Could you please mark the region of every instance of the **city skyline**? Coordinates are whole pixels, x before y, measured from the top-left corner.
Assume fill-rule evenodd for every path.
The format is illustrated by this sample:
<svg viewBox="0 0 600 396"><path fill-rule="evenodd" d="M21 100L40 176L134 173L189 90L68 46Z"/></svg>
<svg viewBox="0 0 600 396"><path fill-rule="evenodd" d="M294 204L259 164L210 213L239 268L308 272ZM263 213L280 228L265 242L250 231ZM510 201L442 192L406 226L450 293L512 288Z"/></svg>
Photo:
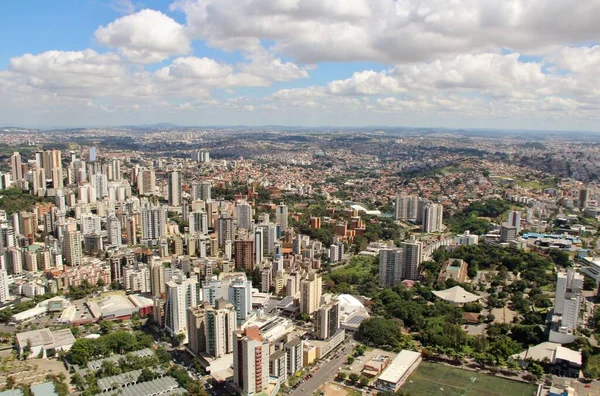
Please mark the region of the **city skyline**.
<svg viewBox="0 0 600 396"><path fill-rule="evenodd" d="M72 2L39 3L33 12L26 4L6 4L5 11L8 21L0 30L9 39L0 51L0 125L31 127L117 126L166 122L182 125L221 125L384 126L560 130L596 130L599 107L597 73L600 51L597 41L600 6L595 0L573 7L567 2L505 2L473 1L442 5L435 1L350 1L341 6L337 1L264 2L248 0L234 6L230 1L193 0L132 2L127 0Z"/></svg>

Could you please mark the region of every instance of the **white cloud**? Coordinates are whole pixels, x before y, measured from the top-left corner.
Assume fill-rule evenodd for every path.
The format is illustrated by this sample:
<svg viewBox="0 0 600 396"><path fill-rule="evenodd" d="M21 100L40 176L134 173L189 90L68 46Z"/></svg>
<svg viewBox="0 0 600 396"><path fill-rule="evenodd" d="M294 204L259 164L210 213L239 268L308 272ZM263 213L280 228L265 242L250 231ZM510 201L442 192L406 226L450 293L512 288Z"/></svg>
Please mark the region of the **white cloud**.
<svg viewBox="0 0 600 396"><path fill-rule="evenodd" d="M112 48L116 48L126 57L134 63L156 63L173 56L187 54L191 49L190 42L184 32L184 27L168 16L158 11L146 9L133 14L125 16L114 21L106 26L98 28L94 34L99 44Z"/></svg>
<svg viewBox="0 0 600 396"><path fill-rule="evenodd" d="M31 88L43 90L67 96L100 96L112 90L126 80L127 71L117 55L113 53L100 54L90 49L83 51L49 51L36 55L28 54L10 59L10 70L15 73L15 78Z"/></svg>
<svg viewBox="0 0 600 396"><path fill-rule="evenodd" d="M109 7L113 9L114 11L125 14L130 14L134 12L136 8L134 4L133 4L131 0L110 0L109 5Z"/></svg>
<svg viewBox="0 0 600 396"><path fill-rule="evenodd" d="M600 46L597 45L592 47L581 46L579 47L570 47L564 48L556 54L549 57L560 68L570 72L594 75L600 74Z"/></svg>
<svg viewBox="0 0 600 396"><path fill-rule="evenodd" d="M273 40L275 50L302 63L325 61L372 60L387 63L426 61L457 54L510 48L516 51L539 52L560 46L596 40L600 33L600 0L590 0L573 5L572 0L467 0L460 1L436 0L230 0L178 0L172 6L172 10L182 10L186 16L188 33L194 37L207 40L210 45L229 50L260 50L260 40Z"/></svg>
<svg viewBox="0 0 600 396"><path fill-rule="evenodd" d="M308 72L291 62L284 62L279 58L265 52L250 54L250 63L241 64L240 69L244 72L253 75L277 81L289 81L309 77Z"/></svg>

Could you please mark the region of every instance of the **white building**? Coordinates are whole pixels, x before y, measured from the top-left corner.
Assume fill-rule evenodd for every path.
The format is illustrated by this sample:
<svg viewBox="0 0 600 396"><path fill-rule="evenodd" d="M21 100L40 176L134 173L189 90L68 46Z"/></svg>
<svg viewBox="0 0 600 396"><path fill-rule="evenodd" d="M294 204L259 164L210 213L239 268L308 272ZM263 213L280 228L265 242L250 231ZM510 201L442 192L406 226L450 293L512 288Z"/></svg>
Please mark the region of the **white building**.
<svg viewBox="0 0 600 396"><path fill-rule="evenodd" d="M76 341L70 329L65 329L53 331L45 328L43 329L35 330L17 334L17 345L19 356L27 355L28 360L40 356L46 359L49 351L53 351L55 354L60 351L69 351L72 346Z"/></svg>
<svg viewBox="0 0 600 396"><path fill-rule="evenodd" d="M116 215L112 214L107 217L106 223L107 235L108 243L113 246L120 247L122 243L121 223Z"/></svg>
<svg viewBox="0 0 600 396"><path fill-rule="evenodd" d="M181 175L179 171L172 171L168 173L168 202L170 206L181 206L182 190L182 182Z"/></svg>
<svg viewBox="0 0 600 396"><path fill-rule="evenodd" d="M428 233L441 232L443 227L443 206L439 204L429 204L424 207L423 211L422 222L422 228L424 232Z"/></svg>
<svg viewBox="0 0 600 396"><path fill-rule="evenodd" d="M233 280L229 287L228 300L234 307L236 311L238 324L242 322L248 318L252 310L252 282L244 279Z"/></svg>
<svg viewBox="0 0 600 396"><path fill-rule="evenodd" d="M199 290L196 279L186 279L181 275L175 275L171 280L166 283L166 292L167 296L165 308L165 328L169 334L174 337L181 333L185 336L182 343L186 344L188 340L188 335L187 312L188 308L198 306L200 299Z"/></svg>
<svg viewBox="0 0 600 396"><path fill-rule="evenodd" d="M454 241L456 245L477 245L479 241L478 236L476 235L472 235L469 230L465 230L463 234L459 234L455 236Z"/></svg>
<svg viewBox="0 0 600 396"><path fill-rule="evenodd" d="M167 212L165 208L161 206L156 207L143 207L141 211L142 225L142 243L149 243L155 245L161 237L166 236L167 216Z"/></svg>
<svg viewBox="0 0 600 396"><path fill-rule="evenodd" d="M407 350L402 350L391 363L382 373L375 383L375 387L380 390L395 393L405 382L410 375L418 366L422 360L421 353Z"/></svg>
<svg viewBox="0 0 600 396"><path fill-rule="evenodd" d="M206 211L201 210L199 211L191 211L188 217L189 229L190 234L197 234L208 235L208 217Z"/></svg>
<svg viewBox="0 0 600 396"><path fill-rule="evenodd" d="M558 273L557 278L556 294L555 303L554 314L562 315L561 320L561 327L572 330L577 328L579 321L579 315L583 299L582 294L584 279L583 275L576 272L570 268L565 272Z"/></svg>
<svg viewBox="0 0 600 396"><path fill-rule="evenodd" d="M0 269L0 303L4 303L8 301L10 297L9 288L9 281L7 271L4 269Z"/></svg>
<svg viewBox="0 0 600 396"><path fill-rule="evenodd" d="M89 213L82 216L81 221L81 233L84 235L96 234L100 234L102 229L101 226L101 217L90 213Z"/></svg>

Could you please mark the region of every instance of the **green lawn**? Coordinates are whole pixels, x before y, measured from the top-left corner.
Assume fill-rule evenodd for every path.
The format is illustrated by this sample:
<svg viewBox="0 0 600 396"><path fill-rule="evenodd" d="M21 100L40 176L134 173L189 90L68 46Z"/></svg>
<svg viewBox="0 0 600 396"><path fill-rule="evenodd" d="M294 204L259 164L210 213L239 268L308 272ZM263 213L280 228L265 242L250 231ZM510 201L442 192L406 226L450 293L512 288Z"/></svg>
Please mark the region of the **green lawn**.
<svg viewBox="0 0 600 396"><path fill-rule="evenodd" d="M531 385L465 370L453 368L438 364L427 362L422 362L415 372L414 371L400 390L412 396L432 396L436 395L443 396L459 395L478 396L502 396L506 395L515 396L531 396L535 394L537 388Z"/></svg>

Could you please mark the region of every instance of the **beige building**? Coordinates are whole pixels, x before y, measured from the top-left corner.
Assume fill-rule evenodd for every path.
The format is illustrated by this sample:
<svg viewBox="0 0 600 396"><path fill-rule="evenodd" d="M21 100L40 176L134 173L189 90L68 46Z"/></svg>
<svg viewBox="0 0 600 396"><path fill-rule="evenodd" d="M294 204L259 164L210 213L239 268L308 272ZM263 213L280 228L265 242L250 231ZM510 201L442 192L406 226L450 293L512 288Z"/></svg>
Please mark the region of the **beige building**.
<svg viewBox="0 0 600 396"><path fill-rule="evenodd" d="M321 275L315 272L309 273L308 278L301 281L300 286L300 312L311 315L318 310L320 304L322 291L322 279Z"/></svg>

